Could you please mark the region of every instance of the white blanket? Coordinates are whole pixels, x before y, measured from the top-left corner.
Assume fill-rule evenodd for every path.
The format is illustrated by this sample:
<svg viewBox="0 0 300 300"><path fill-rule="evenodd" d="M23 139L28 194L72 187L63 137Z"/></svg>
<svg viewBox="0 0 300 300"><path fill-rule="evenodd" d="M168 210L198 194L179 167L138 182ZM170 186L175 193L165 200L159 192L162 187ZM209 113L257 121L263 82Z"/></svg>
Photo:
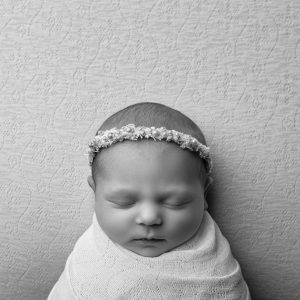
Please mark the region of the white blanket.
<svg viewBox="0 0 300 300"><path fill-rule="evenodd" d="M208 212L205 212L202 224L194 237L182 245L157 257L143 257L121 247L109 239L101 229L94 214L93 223L79 239L68 259L63 273L49 295L48 300L58 300L81 299L85 300L126 299L130 300L185 299L211 299L250 300L250 295L247 285L242 276L239 264L232 256L229 244Z"/></svg>

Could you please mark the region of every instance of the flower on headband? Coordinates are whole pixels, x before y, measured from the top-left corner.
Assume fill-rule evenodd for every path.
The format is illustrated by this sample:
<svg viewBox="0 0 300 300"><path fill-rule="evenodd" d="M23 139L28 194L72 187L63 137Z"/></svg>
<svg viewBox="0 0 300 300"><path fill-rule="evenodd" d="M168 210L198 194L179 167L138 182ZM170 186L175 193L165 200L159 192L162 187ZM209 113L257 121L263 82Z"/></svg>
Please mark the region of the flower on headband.
<svg viewBox="0 0 300 300"><path fill-rule="evenodd" d="M169 130L164 127L157 128L153 126L149 127L141 126L137 126L137 127L133 124L129 124L124 126L119 129L115 128L108 130L103 131L99 130L96 135L94 139L89 143L89 149L88 153L90 166L92 165L94 158L101 148L107 148L113 144L119 142L126 140L130 140L135 141L139 138L143 139L144 138L148 139L151 138L155 140L165 140L168 142L174 142L184 149L188 149L194 152L197 152L200 157L206 162L206 168L209 175L211 172L212 166L212 162L209 153L209 147L201 143L195 138L190 135L179 132L175 130Z"/></svg>

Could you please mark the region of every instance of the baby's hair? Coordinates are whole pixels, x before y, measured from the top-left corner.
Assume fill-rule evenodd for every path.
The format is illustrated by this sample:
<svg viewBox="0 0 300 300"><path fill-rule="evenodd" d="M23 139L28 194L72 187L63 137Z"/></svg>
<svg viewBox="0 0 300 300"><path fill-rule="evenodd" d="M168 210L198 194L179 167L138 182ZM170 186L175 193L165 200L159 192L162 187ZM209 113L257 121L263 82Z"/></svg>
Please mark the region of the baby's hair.
<svg viewBox="0 0 300 300"><path fill-rule="evenodd" d="M100 130L108 130L114 127L119 128L128 124L135 124L135 126L158 127L164 127L192 135L194 137L203 144L206 145L205 137L199 127L189 118L179 111L159 103L149 102L143 102L131 105L115 113L106 119L97 131ZM203 160L195 153L191 152L197 160L197 170L200 176L200 180L205 184L207 177L207 175ZM100 153L98 153L92 164L92 175L95 181L97 170L100 166L98 157ZM183 151L189 151L188 149Z"/></svg>

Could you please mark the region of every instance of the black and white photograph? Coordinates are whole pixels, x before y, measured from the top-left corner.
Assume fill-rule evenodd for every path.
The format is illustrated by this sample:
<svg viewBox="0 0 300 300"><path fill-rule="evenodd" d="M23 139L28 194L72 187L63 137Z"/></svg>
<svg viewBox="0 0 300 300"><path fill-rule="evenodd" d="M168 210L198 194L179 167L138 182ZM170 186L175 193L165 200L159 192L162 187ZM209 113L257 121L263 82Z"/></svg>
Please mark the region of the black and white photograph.
<svg viewBox="0 0 300 300"><path fill-rule="evenodd" d="M300 300L300 1L291 0L37 0L0 0L0 300Z"/></svg>

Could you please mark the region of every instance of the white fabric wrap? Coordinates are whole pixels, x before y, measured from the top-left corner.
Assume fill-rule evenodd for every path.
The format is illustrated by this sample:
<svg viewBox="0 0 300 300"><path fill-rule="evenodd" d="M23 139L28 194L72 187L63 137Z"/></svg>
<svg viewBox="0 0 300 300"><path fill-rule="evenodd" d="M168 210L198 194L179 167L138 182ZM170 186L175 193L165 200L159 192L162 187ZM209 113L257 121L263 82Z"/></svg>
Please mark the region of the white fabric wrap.
<svg viewBox="0 0 300 300"><path fill-rule="evenodd" d="M229 244L208 212L205 212L202 223L194 237L187 242L171 251L154 258L141 256L123 248L111 241L101 229L94 214L93 223L79 239L68 259L63 273L49 295L48 300L61 300L78 299L91 300L120 299L138 300L165 299L195 299L250 300L250 295L247 285L243 278L239 264L232 255Z"/></svg>

